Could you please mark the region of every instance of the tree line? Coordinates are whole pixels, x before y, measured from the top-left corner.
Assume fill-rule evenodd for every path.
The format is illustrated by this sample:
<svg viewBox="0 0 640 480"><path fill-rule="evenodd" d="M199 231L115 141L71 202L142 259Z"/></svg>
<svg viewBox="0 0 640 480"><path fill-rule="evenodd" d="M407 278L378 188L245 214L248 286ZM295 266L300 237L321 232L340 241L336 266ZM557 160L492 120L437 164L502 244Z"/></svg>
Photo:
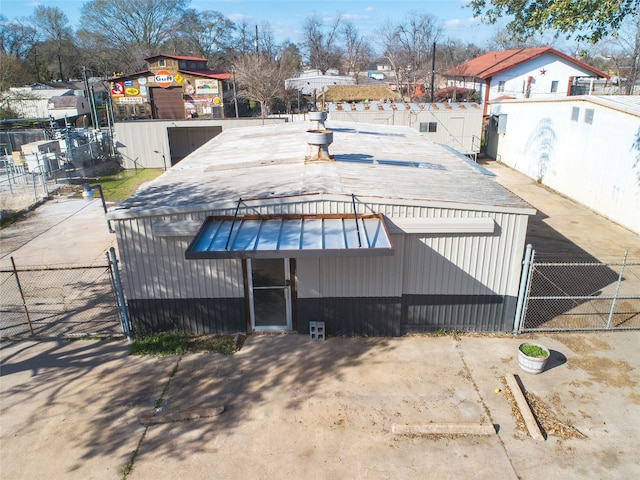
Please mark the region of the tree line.
<svg viewBox="0 0 640 480"><path fill-rule="evenodd" d="M548 34L571 36L579 41L569 53L601 69L616 69L626 76L638 77L638 57L640 53L640 31L639 0L602 1L582 0L549 0L543 3L532 0L470 0L475 15L494 23L501 16L518 13L504 31L498 31L488 44L481 46L444 37L441 21L429 13L409 12L403 20L380 25L373 40L363 36L354 23L339 16L329 23L317 15L311 15L301 22L302 38L296 43L289 40L278 43L269 23L233 22L215 10L200 11L190 8L190 0L90 0L83 5L77 30L73 29L64 13L57 7L37 6L29 18L9 20L0 15L0 90L41 81L80 79L85 67L91 76L109 78L118 73L132 73L146 69L144 58L158 54L188 55L206 58L212 70L235 71L245 92L252 78L266 71L273 81L261 87L265 92L283 88L283 79L294 75L305 66L325 72L331 69L358 79L358 74L373 62L383 62L390 67L397 83L409 86L428 82L434 70L440 72L491 50L537 46L550 43ZM604 7L615 3L617 8Z"/></svg>

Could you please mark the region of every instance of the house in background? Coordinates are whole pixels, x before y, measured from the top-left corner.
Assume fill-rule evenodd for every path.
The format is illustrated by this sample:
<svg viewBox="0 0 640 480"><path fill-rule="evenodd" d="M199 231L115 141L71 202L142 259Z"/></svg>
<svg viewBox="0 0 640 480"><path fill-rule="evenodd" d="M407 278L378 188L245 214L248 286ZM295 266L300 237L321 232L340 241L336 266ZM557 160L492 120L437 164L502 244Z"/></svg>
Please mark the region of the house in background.
<svg viewBox="0 0 640 480"><path fill-rule="evenodd" d="M226 86L225 81L233 78L231 73L214 71L207 68L207 58L171 55L156 55L145 59L148 64L148 70L114 78L111 82L111 94L116 120L149 119L224 118L224 102L232 93Z"/></svg>
<svg viewBox="0 0 640 480"><path fill-rule="evenodd" d="M487 105L494 100L504 98L550 98L571 96L578 86L582 84L581 80L608 79L608 74L550 47L542 47L489 52L444 72L449 87L459 87L478 91L484 104L484 113L487 114Z"/></svg>
<svg viewBox="0 0 640 480"><path fill-rule="evenodd" d="M32 118L47 119L50 115L49 108L53 98L71 97L70 102L74 102L74 90L70 85L67 89L62 85L55 88L41 88L37 84L32 86L11 88L8 92L3 95L2 101L8 108L18 114L20 118Z"/></svg>
<svg viewBox="0 0 640 480"><path fill-rule="evenodd" d="M493 157L562 194L636 233L640 234L640 96L600 96L590 95L564 98L541 98L525 100L505 100L492 102L488 143Z"/></svg>
<svg viewBox="0 0 640 480"><path fill-rule="evenodd" d="M116 231L129 316L140 333L175 329L196 333L226 333L264 331L295 331L308 334L311 321L325 322L328 335L394 336L414 332L432 332L442 328L475 331L512 331L528 220L535 210L497 183L491 174L465 157L432 142L409 127L328 121L326 127L306 122L228 129L141 189L108 216Z"/></svg>

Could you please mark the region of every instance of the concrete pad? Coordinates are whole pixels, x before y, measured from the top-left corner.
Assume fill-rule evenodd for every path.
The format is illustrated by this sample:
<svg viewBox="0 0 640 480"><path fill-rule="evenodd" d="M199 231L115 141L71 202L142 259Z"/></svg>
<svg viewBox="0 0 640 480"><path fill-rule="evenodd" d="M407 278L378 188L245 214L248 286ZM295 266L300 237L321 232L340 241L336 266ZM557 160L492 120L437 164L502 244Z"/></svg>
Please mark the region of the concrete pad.
<svg viewBox="0 0 640 480"><path fill-rule="evenodd" d="M0 459L3 478L22 479L40 478L45 471L49 479L116 479L138 445L140 449L128 479L173 478L293 479L306 478L459 478L536 480L540 478L640 478L636 447L640 441L640 332L619 332L525 336L549 348L552 353L546 370L538 376L519 373L516 354L523 337L501 336L413 336L398 338L332 338L320 343L299 335L252 335L237 355L195 354L158 359L127 356L127 342L3 342L0 351ZM585 438L566 438L550 433L546 442L537 442L518 429L505 394L504 376L518 373L527 391L536 395L554 415L583 433ZM407 426L464 423L498 425L497 436L404 436L391 433L391 424ZM137 418L150 414L163 394L162 414L204 411L223 404L226 411L214 417L186 417L183 421L142 427Z"/></svg>
<svg viewBox="0 0 640 480"><path fill-rule="evenodd" d="M514 469L522 480L545 478L576 478L591 479L614 478L640 478L640 465L637 461L637 446L640 441L640 372L637 367L640 363L640 331L626 331L527 336L503 338L464 336L460 339L461 351L494 423L501 425L499 432ZM517 429L504 394L495 394L494 389L500 386L501 378L508 373L518 374L526 390L540 398L558 418L569 423L587 437L582 439L564 439L556 435L549 435L546 442L535 441ZM518 370L517 349L523 338L532 339L548 348L552 354L545 371L538 375L529 375Z"/></svg>
<svg viewBox="0 0 640 480"><path fill-rule="evenodd" d="M105 253L111 247L116 245L115 234L109 234L105 216L100 199L89 201L81 199L59 198L47 202L28 214L27 218L0 230L0 269L11 269L10 257L14 257L17 267L57 265L106 263Z"/></svg>
<svg viewBox="0 0 640 480"><path fill-rule="evenodd" d="M2 342L0 352L0 469L2 478L15 480L40 478L59 479L120 479L122 466L128 462L144 430L137 420L139 413L152 411L155 401L165 384L176 358L161 359L129 357L127 341L78 341L74 342L54 341Z"/></svg>
<svg viewBox="0 0 640 480"><path fill-rule="evenodd" d="M179 472L186 478L262 478L494 478L496 466L504 472L503 478L516 478L498 437L425 438L400 437L390 432L391 423L402 425L433 422L488 422L482 403L452 340L444 337L368 338L332 338L324 342L310 342L306 336L250 336L242 350L233 357L210 355L185 355L167 392L164 411L224 404L226 410L219 417L149 427L129 479L160 478L168 472ZM466 460L452 463L449 459L458 457Z"/></svg>

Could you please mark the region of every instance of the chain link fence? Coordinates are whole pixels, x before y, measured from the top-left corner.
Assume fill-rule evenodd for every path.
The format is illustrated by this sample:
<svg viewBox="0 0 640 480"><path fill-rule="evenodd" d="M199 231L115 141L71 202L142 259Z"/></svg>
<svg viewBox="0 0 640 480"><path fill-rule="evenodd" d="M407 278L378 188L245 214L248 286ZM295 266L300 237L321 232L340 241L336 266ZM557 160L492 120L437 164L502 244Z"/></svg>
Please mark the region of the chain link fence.
<svg viewBox="0 0 640 480"><path fill-rule="evenodd" d="M114 264L108 257L104 265L23 268L8 270L0 270L0 338L43 338L97 336L122 336L128 328L118 287L119 279Z"/></svg>
<svg viewBox="0 0 640 480"><path fill-rule="evenodd" d="M561 262L549 256L536 256L533 251L529 261L525 260L522 286L524 286L523 307L516 315L517 332L548 331L568 331L640 329L640 263L629 261L625 256L622 261L614 262L583 261Z"/></svg>

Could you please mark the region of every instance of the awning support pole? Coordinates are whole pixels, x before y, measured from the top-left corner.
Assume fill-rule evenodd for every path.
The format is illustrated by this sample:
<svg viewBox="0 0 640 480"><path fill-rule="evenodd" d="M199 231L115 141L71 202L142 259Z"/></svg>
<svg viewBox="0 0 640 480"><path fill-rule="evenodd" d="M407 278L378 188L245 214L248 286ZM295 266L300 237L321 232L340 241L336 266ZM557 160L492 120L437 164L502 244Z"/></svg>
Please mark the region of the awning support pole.
<svg viewBox="0 0 640 480"><path fill-rule="evenodd" d="M242 198L240 198L237 205L233 218L231 226L227 240L225 246L225 250L229 250L229 245L234 226L238 213L240 205L242 202Z"/></svg>
<svg viewBox="0 0 640 480"><path fill-rule="evenodd" d="M359 247L362 247L362 245L359 227L357 214L355 202L355 196L356 195L352 194L352 201L354 213L354 218L356 223L356 227L358 239Z"/></svg>

